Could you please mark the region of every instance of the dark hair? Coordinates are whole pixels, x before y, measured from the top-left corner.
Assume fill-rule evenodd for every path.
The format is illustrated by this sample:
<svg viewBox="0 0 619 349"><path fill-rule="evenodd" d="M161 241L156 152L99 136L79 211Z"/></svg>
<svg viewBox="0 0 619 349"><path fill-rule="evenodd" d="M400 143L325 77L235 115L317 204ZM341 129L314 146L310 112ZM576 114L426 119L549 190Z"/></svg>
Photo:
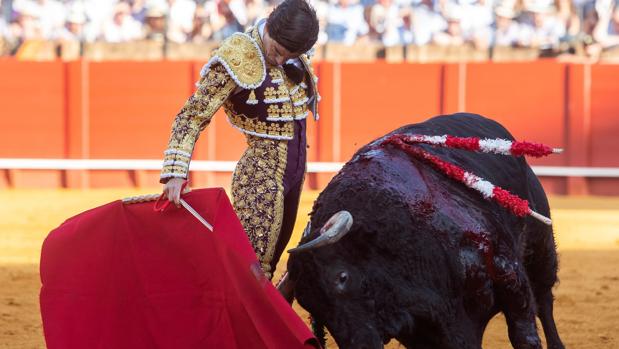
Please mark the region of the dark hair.
<svg viewBox="0 0 619 349"><path fill-rule="evenodd" d="M318 20L315 11L306 0L285 0L274 9L267 19L266 25L269 36L285 48L292 53L303 53L311 49L317 40L319 28Z"/></svg>

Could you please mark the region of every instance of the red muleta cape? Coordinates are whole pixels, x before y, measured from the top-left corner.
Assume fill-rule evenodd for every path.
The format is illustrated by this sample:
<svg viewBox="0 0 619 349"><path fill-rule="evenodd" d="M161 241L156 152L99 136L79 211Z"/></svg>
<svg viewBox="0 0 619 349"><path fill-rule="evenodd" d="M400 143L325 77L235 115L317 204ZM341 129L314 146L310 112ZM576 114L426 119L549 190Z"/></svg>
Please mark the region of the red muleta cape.
<svg viewBox="0 0 619 349"><path fill-rule="evenodd" d="M257 258L224 190L220 188L195 190L182 197L215 227L212 233L184 208L170 207L162 213L153 212L153 202L126 204L116 201L82 213L69 219L50 233L43 244L40 271L42 283L40 303L46 342L49 349L139 349L170 348L176 349L207 348L316 348L317 342L307 327L259 270Z"/></svg>

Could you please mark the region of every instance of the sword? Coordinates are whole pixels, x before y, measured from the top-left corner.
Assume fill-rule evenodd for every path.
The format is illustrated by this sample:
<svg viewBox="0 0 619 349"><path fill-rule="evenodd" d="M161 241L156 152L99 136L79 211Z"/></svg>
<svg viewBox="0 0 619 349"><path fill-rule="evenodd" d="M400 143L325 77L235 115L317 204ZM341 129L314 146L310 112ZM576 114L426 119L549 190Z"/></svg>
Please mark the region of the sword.
<svg viewBox="0 0 619 349"><path fill-rule="evenodd" d="M140 202L156 201L156 202L153 208L154 211L161 212L165 210L169 206L170 202L166 200L163 205L159 206L160 201L164 199L164 194L151 194L149 195L144 195L136 196L125 198L121 201L125 204L142 203ZM180 198L180 202L182 206L186 209L208 229L212 232L214 231L213 226L205 219L190 205L182 198Z"/></svg>
<svg viewBox="0 0 619 349"><path fill-rule="evenodd" d="M183 199L181 197L180 201L181 205L186 209L196 218L208 229L212 232L213 232L213 226L206 221L196 210Z"/></svg>

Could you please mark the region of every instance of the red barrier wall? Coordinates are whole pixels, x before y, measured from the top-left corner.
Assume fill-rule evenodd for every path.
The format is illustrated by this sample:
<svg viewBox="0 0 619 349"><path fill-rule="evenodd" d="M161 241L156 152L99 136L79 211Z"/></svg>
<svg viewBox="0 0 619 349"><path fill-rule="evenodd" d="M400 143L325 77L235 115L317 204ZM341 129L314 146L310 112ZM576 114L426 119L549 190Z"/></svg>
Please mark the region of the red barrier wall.
<svg viewBox="0 0 619 349"><path fill-rule="evenodd" d="M550 61L542 61L534 63L489 63L453 64L447 66L445 83L448 87L445 99L445 112L450 113L461 111L469 111L492 118L504 125L516 139L539 142L559 147L566 148L567 144L565 119L566 99L565 89L567 73L566 65ZM531 165L566 166L566 153L538 159L527 159ZM548 191L562 193L566 191L566 178L546 178L541 180Z"/></svg>
<svg viewBox="0 0 619 349"><path fill-rule="evenodd" d="M65 64L58 62L35 63L31 62L0 61L0 104L1 108L0 127L2 134L0 138L0 157L23 157L62 158L66 156L65 121L66 91ZM3 173L4 186L10 184L16 186L25 187L34 186L53 187L60 186L62 182L61 172L57 171L10 170Z"/></svg>
<svg viewBox="0 0 619 349"><path fill-rule="evenodd" d="M619 70L617 65L593 65L590 70L591 76L590 106L591 110L590 133L589 165L602 167L609 166L617 166L619 160ZM608 195L619 195L619 182L611 179L598 178L589 180L589 190L594 193L604 193Z"/></svg>
<svg viewBox="0 0 619 349"><path fill-rule="evenodd" d="M308 120L309 161L345 161L363 144L395 128L440 114L467 110L493 118L505 125L515 137L566 148L565 154L529 161L535 165L578 166L619 166L618 113L619 65L574 65L548 61L529 63L409 64L317 62L316 67L322 99L319 105L320 123ZM166 146L173 118L194 90L203 62L74 62L28 63L0 60L1 115L0 122L5 135L0 140L0 157L160 159ZM0 175L0 186L28 187L33 186L103 187L114 186L152 186L158 182L158 171L40 171L10 170ZM195 147L194 160L237 160L245 148L244 137L228 124L222 112L218 113ZM553 178L543 177L543 182L548 192L584 194L619 194L619 181L614 179ZM230 173L194 173L191 178L194 186L229 185ZM309 175L306 185L318 188L326 184L333 174Z"/></svg>

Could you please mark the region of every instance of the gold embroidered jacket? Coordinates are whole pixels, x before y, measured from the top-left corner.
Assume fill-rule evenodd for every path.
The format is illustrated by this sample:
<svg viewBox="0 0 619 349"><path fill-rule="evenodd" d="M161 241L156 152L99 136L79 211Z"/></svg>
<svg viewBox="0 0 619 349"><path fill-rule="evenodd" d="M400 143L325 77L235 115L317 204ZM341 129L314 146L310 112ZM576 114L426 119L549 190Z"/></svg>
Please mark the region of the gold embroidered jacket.
<svg viewBox="0 0 619 349"><path fill-rule="evenodd" d="M299 57L305 71L305 78L299 85L288 79L282 67L267 67L264 59L262 43L257 27L249 29L248 33L236 33L222 42L221 46L213 52L212 58L202 69L197 91L189 98L174 120L170 141L166 150L161 175L162 184L172 177L187 178L190 160L195 144L201 131L206 127L217 110L223 105L230 123L244 133L263 138L289 140L294 137L294 120L304 119L310 109L317 120L316 104L319 98L316 87L317 80L308 56L304 54Z"/></svg>

